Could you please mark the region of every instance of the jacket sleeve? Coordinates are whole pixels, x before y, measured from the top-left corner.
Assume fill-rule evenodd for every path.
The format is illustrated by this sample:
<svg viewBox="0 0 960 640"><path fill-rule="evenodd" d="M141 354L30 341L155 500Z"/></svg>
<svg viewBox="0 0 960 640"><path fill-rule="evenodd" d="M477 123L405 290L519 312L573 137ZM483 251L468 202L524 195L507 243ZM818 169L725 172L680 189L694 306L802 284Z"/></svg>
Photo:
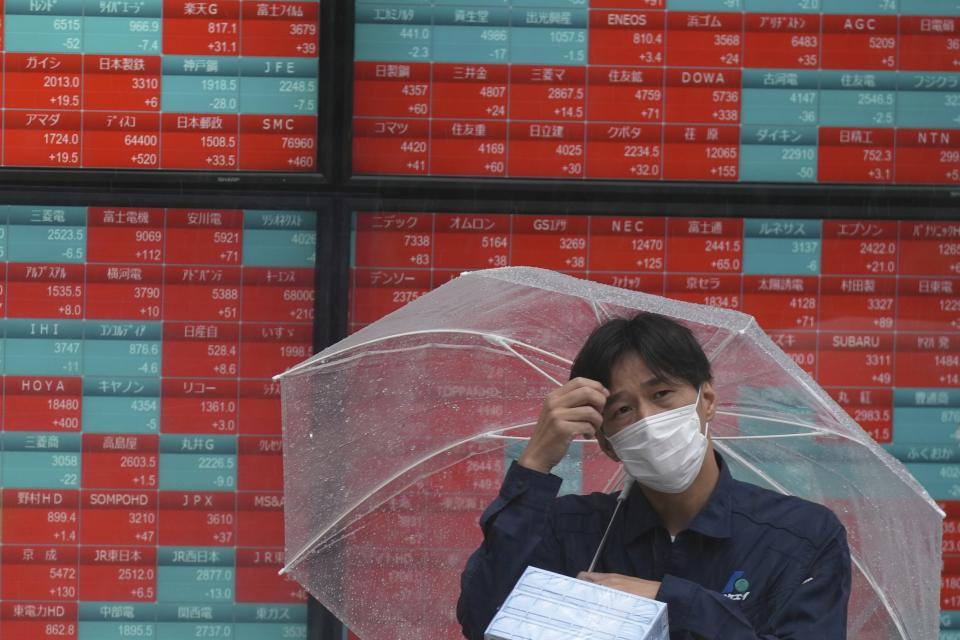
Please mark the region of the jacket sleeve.
<svg viewBox="0 0 960 640"><path fill-rule="evenodd" d="M851 574L850 559L845 530L838 524L838 529L817 552L805 576L762 629L755 629L739 609L736 603L716 592L708 590L691 581L667 575L663 579L657 599L667 603L671 638L677 631L687 631L686 637L705 638L711 640L807 640L811 638L822 638L826 640L843 640L846 636L847 608L850 591Z"/></svg>
<svg viewBox="0 0 960 640"><path fill-rule="evenodd" d="M547 570L562 572L562 552L552 532L552 508L562 481L558 476L542 473L525 468L514 462L508 471L497 497L481 515L480 524L484 536L482 544L469 558L461 577L461 591L457 606L457 615L465 637L471 640L482 640L486 627L527 566L533 564Z"/></svg>

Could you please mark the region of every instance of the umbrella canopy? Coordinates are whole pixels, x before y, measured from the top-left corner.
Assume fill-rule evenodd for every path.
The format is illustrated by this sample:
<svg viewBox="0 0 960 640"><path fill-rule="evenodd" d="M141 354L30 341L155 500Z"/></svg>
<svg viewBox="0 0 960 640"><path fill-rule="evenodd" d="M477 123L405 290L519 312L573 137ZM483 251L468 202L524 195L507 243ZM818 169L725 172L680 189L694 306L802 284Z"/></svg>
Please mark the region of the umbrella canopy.
<svg viewBox="0 0 960 640"><path fill-rule="evenodd" d="M284 569L364 640L456 636L455 608L460 570L481 539L476 519L496 493L509 458L518 456L537 418L544 396L568 378L571 361L591 331L605 319L649 311L675 318L692 329L712 364L720 410L709 428L715 444L738 479L828 505L846 526L854 566L848 629L850 639L937 637L942 512L901 464L881 448L745 314L628 291L539 269L509 268L467 273L281 374L285 468L286 565ZM616 486L619 470L590 440L575 445L558 468L566 491L608 490Z"/></svg>

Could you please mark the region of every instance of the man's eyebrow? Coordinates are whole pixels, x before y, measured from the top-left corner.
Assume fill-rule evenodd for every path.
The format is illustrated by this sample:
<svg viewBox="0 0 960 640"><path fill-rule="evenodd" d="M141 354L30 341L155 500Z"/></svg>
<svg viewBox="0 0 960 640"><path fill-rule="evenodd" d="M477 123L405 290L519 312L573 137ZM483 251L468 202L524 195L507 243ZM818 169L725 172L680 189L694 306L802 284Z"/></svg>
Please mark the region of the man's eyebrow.
<svg viewBox="0 0 960 640"><path fill-rule="evenodd" d="M662 385L667 384L672 384L671 380L663 376L654 376L639 384L645 387L653 387Z"/></svg>
<svg viewBox="0 0 960 640"><path fill-rule="evenodd" d="M662 376L655 376L639 384L640 386L650 388L656 387L665 384L671 384L670 380ZM615 402L621 399L628 391L618 391L607 398L604 406L609 407Z"/></svg>
<svg viewBox="0 0 960 640"><path fill-rule="evenodd" d="M615 393L608 397L604 405L605 408L610 406L624 396L626 392L624 391L620 391Z"/></svg>

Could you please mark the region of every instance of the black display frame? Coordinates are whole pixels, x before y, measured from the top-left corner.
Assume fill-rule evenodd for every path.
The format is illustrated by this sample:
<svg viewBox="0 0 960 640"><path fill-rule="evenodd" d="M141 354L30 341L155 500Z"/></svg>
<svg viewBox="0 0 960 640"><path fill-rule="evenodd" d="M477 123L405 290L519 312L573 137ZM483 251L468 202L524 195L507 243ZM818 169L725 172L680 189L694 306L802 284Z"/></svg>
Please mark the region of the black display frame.
<svg viewBox="0 0 960 640"><path fill-rule="evenodd" d="M387 212L499 213L535 215L641 216L674 217L704 216L709 217L842 219L867 217L883 220L960 220L960 191L931 190L898 197L884 190L865 193L808 193L802 198L775 190L756 190L744 193L705 193L695 189L677 194L676 184L672 191L654 197L648 194L626 193L613 195L596 192L588 194L570 193L544 193L540 198L503 190L483 190L484 197L471 193L448 194L434 190L435 195L413 198L386 190L379 194L353 194L342 199L350 223L353 211Z"/></svg>

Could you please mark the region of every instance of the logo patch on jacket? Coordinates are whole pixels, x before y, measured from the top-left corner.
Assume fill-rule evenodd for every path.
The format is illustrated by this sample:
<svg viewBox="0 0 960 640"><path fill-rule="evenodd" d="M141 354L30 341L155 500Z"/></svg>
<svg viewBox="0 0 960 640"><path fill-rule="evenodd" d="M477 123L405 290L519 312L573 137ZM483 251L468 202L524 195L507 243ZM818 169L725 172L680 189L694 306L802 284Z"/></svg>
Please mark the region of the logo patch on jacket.
<svg viewBox="0 0 960 640"><path fill-rule="evenodd" d="M736 601L745 601L750 594L750 583L745 577L745 572L738 570L732 573L725 586L722 592L723 596Z"/></svg>

